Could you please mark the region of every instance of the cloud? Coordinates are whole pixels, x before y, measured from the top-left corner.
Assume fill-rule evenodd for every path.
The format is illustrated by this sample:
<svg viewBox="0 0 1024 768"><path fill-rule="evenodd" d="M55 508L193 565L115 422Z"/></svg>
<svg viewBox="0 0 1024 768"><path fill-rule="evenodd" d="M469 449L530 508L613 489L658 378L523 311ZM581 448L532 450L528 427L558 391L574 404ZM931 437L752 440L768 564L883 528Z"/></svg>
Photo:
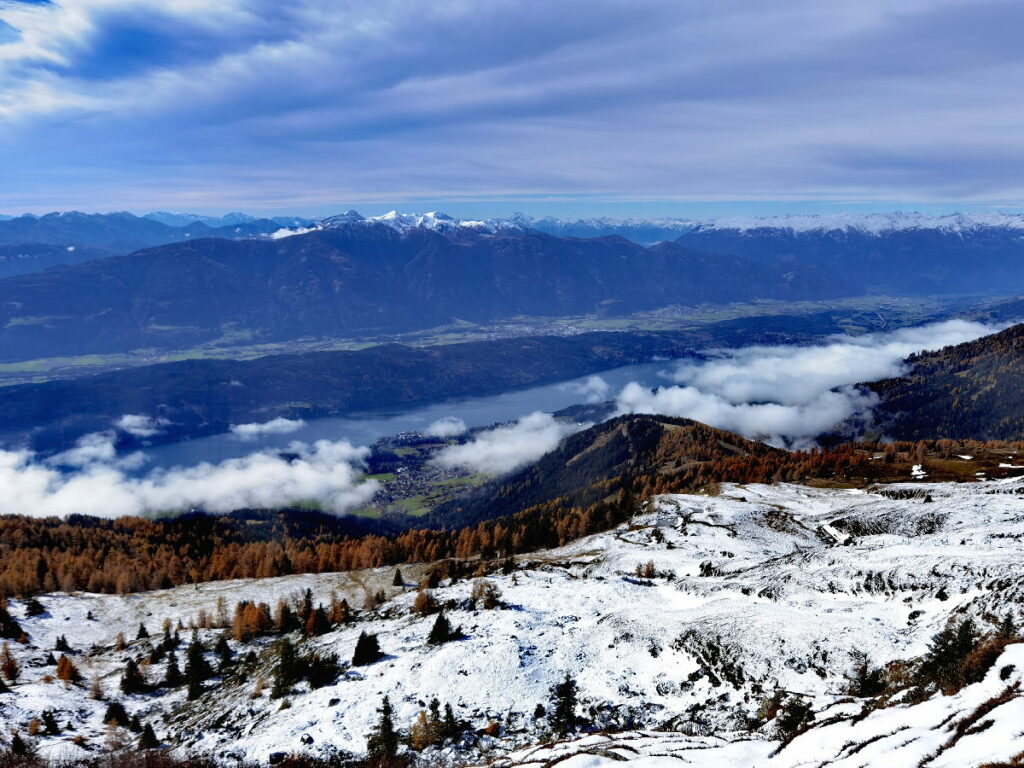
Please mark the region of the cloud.
<svg viewBox="0 0 1024 768"><path fill-rule="evenodd" d="M510 472L534 461L554 449L564 437L582 429L582 425L557 421L549 413L535 412L511 424L478 433L470 442L445 448L436 455L432 462L442 466L460 467L487 474L496 475Z"/></svg>
<svg viewBox="0 0 1024 768"><path fill-rule="evenodd" d="M610 384L600 376L596 375L588 376L583 382L573 382L565 385L569 390L584 397L587 403L594 404L606 401L610 390Z"/></svg>
<svg viewBox="0 0 1024 768"><path fill-rule="evenodd" d="M75 449L43 462L30 451L0 451L0 484L2 513L42 517L78 514L112 517L181 511L198 507L217 514L245 507L278 507L306 499L318 500L326 510L339 514L366 503L380 487L378 482L361 480L359 468L369 451L343 442L319 441L312 445L292 443L288 449L297 456L289 460L266 450L215 464L203 463L190 467L153 470L140 477L129 476L125 464L114 459L112 436L94 435L81 439ZM58 470L57 465L76 468L71 472Z"/></svg>
<svg viewBox="0 0 1024 768"><path fill-rule="evenodd" d="M115 425L117 428L135 437L150 437L160 433L165 422L161 420L155 419L144 415L130 414L126 414L119 419Z"/></svg>
<svg viewBox="0 0 1024 768"><path fill-rule="evenodd" d="M466 423L461 419L454 417L445 417L435 421L426 428L425 434L441 438L445 438L457 436L462 434L466 431L467 427Z"/></svg>
<svg viewBox="0 0 1024 768"><path fill-rule="evenodd" d="M717 352L708 361L684 361L667 375L678 385L651 390L634 382L626 386L615 400L619 413L653 413L690 418L776 445L802 445L849 418L867 417L877 402L877 397L852 385L901 375L905 368L903 360L912 353L972 340L996 330L979 323L955 320L885 333L835 337L827 343L803 347L757 346Z"/></svg>
<svg viewBox="0 0 1024 768"><path fill-rule="evenodd" d="M278 417L267 422L232 425L230 429L233 436L244 441L253 441L265 435L289 434L300 429L306 424L302 419L294 420Z"/></svg>
<svg viewBox="0 0 1024 768"><path fill-rule="evenodd" d="M847 4L792 0L769 3L579 0L548 4L501 0L486 3L329 0L229 0L214 4L190 0L67 0L39 4L0 0L0 167L5 168L0 208L136 207L324 210L342 200L352 204L486 200L661 200L1022 200L1018 107L1004 87L1024 76L1024 57L1014 33L1024 22L1024 7L1004 0L868 0Z"/></svg>

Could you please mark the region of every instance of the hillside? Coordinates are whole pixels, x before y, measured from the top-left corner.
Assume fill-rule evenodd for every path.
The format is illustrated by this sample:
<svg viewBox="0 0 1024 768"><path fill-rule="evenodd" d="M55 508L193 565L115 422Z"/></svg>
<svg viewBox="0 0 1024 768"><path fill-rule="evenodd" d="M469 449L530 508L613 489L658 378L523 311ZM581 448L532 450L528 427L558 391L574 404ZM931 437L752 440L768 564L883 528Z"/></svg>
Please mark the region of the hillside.
<svg viewBox="0 0 1024 768"><path fill-rule="evenodd" d="M890 437L912 440L932 438L1019 439L1024 436L1024 325L1016 325L1001 332L963 344L913 356L907 359L910 370L906 376L863 385L880 395L882 402L875 412L877 429Z"/></svg>
<svg viewBox="0 0 1024 768"><path fill-rule="evenodd" d="M83 757L138 738L129 728L104 725L111 701L153 728L160 741L182 753L264 761L281 751L324 757L363 753L383 695L389 695L398 729L408 730L434 697L453 708L455 735L420 754L421 759L475 764L509 756L501 765L548 764L516 750L550 739L551 688L569 672L578 684L580 726L607 734L564 747L563 756L609 739L604 755L670 754L705 765L802 766L846 759L838 764L969 766L1009 758L1024 749L1019 731L1021 646L1001 644L944 695L910 672L937 632L968 617L991 639L1007 611L1019 618L1019 553L1008 538L1024 535L1019 482L913 485L932 499L901 498L907 486L889 486L873 494L785 485L722 486L720 495L662 495L616 529L516 559L403 567L396 586L393 567L343 573L223 582L129 596L59 593L39 596L40 611L13 599L8 608L28 638L9 647L22 672L0 697L1 715L27 739L29 722L51 709L60 729L32 738L44 754ZM184 682L165 683L169 646L183 665L194 642L209 668L190 696ZM310 682L304 672L280 679L284 637L301 659L337 657ZM319 602L332 617L308 633L288 626L279 598L300 616ZM384 658L361 667L349 664L359 634L375 634ZM54 680L54 647L64 635L80 682ZM436 645L426 643L439 607L465 637ZM807 719L797 720L795 739L785 747L787 709L794 696L806 703ZM287 623L260 625L257 612L233 614L240 600L261 603ZM124 693L119 682L132 659L151 689ZM879 675L878 683L858 682L864 662ZM416 596L419 581L426 580L429 599ZM97 685L107 700L89 697Z"/></svg>
<svg viewBox="0 0 1024 768"><path fill-rule="evenodd" d="M0 280L0 355L5 360L153 348L181 348L225 338L243 338L251 343L323 336L344 337L431 328L461 320L482 321L518 315L562 316L589 313L607 315L682 303L745 301L756 298L817 299L849 294L819 266L785 270L729 255L710 255L667 243L648 249L617 237L579 240L526 231L443 230L419 226L399 229L384 223L358 221L275 240L193 240L41 273Z"/></svg>

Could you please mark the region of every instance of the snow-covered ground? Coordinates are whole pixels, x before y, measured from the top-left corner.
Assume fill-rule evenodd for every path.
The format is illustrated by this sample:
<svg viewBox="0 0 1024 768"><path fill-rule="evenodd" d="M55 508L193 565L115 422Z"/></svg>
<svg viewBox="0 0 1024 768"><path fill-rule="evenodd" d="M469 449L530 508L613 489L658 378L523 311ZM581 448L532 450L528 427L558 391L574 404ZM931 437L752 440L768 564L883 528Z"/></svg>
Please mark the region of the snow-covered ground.
<svg viewBox="0 0 1024 768"><path fill-rule="evenodd" d="M435 696L478 729L497 722L501 735L474 739L462 759L496 758L540 741L544 731L533 710L550 702L550 688L569 671L580 685L581 712L609 731L628 731L644 761L659 761L655 755L685 751L692 765L760 765L777 747L770 728L752 726L762 698L778 688L810 697L820 724L764 764L771 765L873 765L899 742L912 757L885 764L911 766L949 740L949 726L1018 679L1024 668L1024 648L1013 645L996 669L1016 665L1007 680L989 678L955 696L880 710L853 725L850 718L863 708L844 691L857 651L867 652L874 664L917 656L953 612L975 616L981 624L1019 609L1024 591L1021 540L1024 524L1024 482L892 485L875 492L815 489L790 485L723 486L720 496L659 496L627 526L553 550L520 557L515 572L487 576L501 590L503 607L488 611L470 607L471 579L440 587L434 594L468 637L436 648L424 642L435 618L413 614L414 587L391 587L394 569L206 584L132 596L50 595L39 598L48 612L28 619L21 601L11 601L12 612L31 636L28 645L11 645L24 670L20 682L0 698L0 731L25 730L28 722L49 707L76 730L39 742L51 754L73 750L72 735L103 745L105 704L88 698L88 681L98 677L106 693L154 727L158 736L179 749L265 760L271 752L339 748L360 754L382 696L389 695L402 728ZM270 683L270 638L234 648L263 654L251 675L227 677L196 702L185 702L183 691L123 697L117 683L128 657L143 658L152 639L132 642L124 651L113 648L118 631L132 641L141 620L155 638L165 617L188 624L202 609L215 615L217 599L268 601L300 594L307 586L321 602L333 591L360 607L365 592L384 589L389 599L378 610L316 639L296 640L301 649L322 648L348 660L360 631L377 632L386 658L371 666L348 669L335 684L311 692L303 683L282 703L254 693L258 676ZM1021 701L1015 697L991 713L984 738L964 737L931 765L974 765L964 757L977 748L978 762L1024 751ZM76 686L42 680L55 669L43 662L59 635L66 635L86 683ZM609 757L605 753L570 758L573 768L589 768ZM425 566L401 567L410 586L423 576ZM199 632L209 648L220 629ZM635 729L671 730L672 734L643 734ZM519 754L506 761L534 762Z"/></svg>

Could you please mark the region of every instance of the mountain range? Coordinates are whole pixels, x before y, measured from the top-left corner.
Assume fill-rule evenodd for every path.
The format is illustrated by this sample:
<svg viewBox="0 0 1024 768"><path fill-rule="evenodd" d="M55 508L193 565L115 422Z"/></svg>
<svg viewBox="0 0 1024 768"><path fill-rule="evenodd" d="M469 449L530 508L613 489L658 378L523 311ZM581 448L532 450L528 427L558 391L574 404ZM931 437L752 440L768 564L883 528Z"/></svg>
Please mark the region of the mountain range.
<svg viewBox="0 0 1024 768"><path fill-rule="evenodd" d="M461 321L482 322L515 316L619 315L676 304L719 303L760 299L819 299L844 295L849 291L819 265L785 267L727 254L708 254L671 242L647 248L618 237L586 239L561 238L531 230L490 230L471 227L396 227L383 222L353 221L277 239L197 239L0 281L0 360L113 352L147 348L184 348L233 336L253 343L309 337L347 337L426 329Z"/></svg>

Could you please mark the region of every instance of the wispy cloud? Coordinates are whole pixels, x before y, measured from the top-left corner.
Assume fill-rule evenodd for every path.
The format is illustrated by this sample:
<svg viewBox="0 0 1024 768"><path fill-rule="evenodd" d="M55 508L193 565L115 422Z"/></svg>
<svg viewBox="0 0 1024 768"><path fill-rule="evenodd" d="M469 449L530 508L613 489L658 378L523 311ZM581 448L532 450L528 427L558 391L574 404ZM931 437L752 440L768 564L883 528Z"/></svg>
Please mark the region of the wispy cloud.
<svg viewBox="0 0 1024 768"><path fill-rule="evenodd" d="M793 0L774 3L572 0L546 5L517 0L495 0L484 5L451 0L428 3L234 0L213 4L190 0L60 0L39 4L0 0L0 166L5 172L0 208L121 207L320 208L359 202L581 196L611 199L850 199L1024 199L1016 168L1024 164L1017 105L1004 88L1024 75L1024 55L1013 33L1024 19L1024 7L1004 0L870 0L842 5Z"/></svg>
<svg viewBox="0 0 1024 768"><path fill-rule="evenodd" d="M487 474L497 475L509 472L531 463L555 448L564 437L582 429L582 425L557 421L549 413L535 412L511 424L480 432L467 442L445 448L436 455L433 462L443 466L460 467Z"/></svg>

